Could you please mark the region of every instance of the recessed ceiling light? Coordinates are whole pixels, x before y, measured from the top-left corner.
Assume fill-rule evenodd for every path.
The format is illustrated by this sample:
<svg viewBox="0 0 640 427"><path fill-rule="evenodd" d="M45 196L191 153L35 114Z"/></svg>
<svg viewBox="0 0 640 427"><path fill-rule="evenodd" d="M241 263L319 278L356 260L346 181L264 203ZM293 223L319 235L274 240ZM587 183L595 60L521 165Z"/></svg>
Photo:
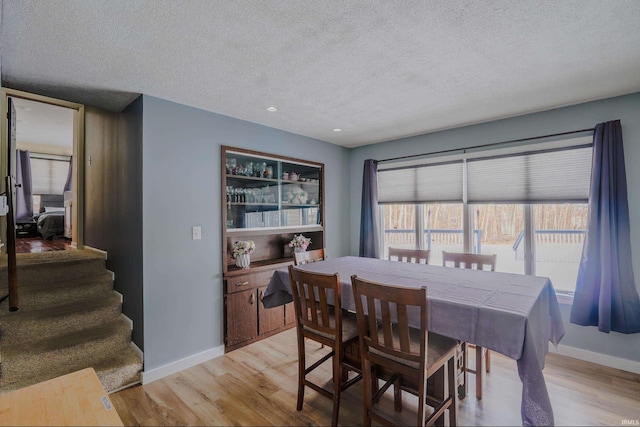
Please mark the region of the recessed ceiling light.
<svg viewBox="0 0 640 427"><path fill-rule="evenodd" d="M340 132L343 130L340 128L334 128L333 131L336 132Z"/></svg>
<svg viewBox="0 0 640 427"><path fill-rule="evenodd" d="M270 112L274 112L278 111L278 108L273 106L269 106L271 107L267 107L266 110Z"/></svg>

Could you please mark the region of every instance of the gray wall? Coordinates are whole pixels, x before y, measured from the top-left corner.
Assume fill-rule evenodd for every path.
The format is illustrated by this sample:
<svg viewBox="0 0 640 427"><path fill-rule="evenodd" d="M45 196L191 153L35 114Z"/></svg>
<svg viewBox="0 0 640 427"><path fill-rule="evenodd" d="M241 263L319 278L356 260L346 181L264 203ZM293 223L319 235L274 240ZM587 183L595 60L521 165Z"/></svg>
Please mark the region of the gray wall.
<svg viewBox="0 0 640 427"><path fill-rule="evenodd" d="M144 95L143 142L143 215L144 321L145 371L150 370L201 352L223 345L223 312L221 236L221 196L220 145L227 145L322 162L326 164L326 245L331 256L348 255L350 234L348 220L349 193L345 190L348 179L348 150L338 146ZM194 224L202 226L202 240L191 240L191 228Z"/></svg>
<svg viewBox="0 0 640 427"><path fill-rule="evenodd" d="M85 170L85 220L84 233L85 245L108 251L107 268L115 273L115 289L123 295L123 313L133 321L134 325L132 339L140 348L144 350L142 252L142 97L139 97L120 114L87 107L85 111L85 155L87 160ZM91 156L91 165L87 163Z"/></svg>
<svg viewBox="0 0 640 427"><path fill-rule="evenodd" d="M620 119L622 124L628 183L631 229L632 254L640 255L640 191L640 169L634 165L640 164L640 93L628 95L532 114L470 126L357 148L350 151L351 237L350 251L353 256L358 254L361 186L363 163L366 158L382 159L496 142L588 128L605 121ZM586 327L569 324L568 319L569 307L562 307L565 324L566 334L561 344L631 360L640 361L640 334L626 335L616 333L606 334L597 332L596 327ZM635 257L634 264L636 287L640 286L640 260Z"/></svg>

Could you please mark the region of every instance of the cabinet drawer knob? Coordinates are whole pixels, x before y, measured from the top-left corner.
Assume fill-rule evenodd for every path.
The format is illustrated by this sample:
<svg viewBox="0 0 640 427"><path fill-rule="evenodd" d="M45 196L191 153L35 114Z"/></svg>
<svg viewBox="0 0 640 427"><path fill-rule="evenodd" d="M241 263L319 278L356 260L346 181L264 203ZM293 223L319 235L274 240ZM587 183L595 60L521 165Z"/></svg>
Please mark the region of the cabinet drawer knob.
<svg viewBox="0 0 640 427"><path fill-rule="evenodd" d="M249 281L244 281L246 282L237 283L234 285L238 287L241 286L245 286L249 284Z"/></svg>
<svg viewBox="0 0 640 427"><path fill-rule="evenodd" d="M255 297L253 293L252 292L250 299L250 304L253 305L255 301Z"/></svg>

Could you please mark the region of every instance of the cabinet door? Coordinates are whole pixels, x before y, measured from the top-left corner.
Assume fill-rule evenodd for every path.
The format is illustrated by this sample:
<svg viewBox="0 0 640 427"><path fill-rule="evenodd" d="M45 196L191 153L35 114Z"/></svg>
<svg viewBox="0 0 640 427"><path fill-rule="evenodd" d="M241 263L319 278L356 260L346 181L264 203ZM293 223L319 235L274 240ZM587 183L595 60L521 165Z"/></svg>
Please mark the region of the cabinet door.
<svg viewBox="0 0 640 427"><path fill-rule="evenodd" d="M265 308L262 304L262 296L266 287L261 287L258 291L260 302L258 309L259 334L262 335L284 326L284 308L281 306L270 308Z"/></svg>
<svg viewBox="0 0 640 427"><path fill-rule="evenodd" d="M244 291L226 295L226 305L227 345L231 346L256 337L258 332L256 289L252 289Z"/></svg>
<svg viewBox="0 0 640 427"><path fill-rule="evenodd" d="M287 326L290 325L295 324L296 319L295 318L295 309L292 301L284 306L285 308L285 323Z"/></svg>

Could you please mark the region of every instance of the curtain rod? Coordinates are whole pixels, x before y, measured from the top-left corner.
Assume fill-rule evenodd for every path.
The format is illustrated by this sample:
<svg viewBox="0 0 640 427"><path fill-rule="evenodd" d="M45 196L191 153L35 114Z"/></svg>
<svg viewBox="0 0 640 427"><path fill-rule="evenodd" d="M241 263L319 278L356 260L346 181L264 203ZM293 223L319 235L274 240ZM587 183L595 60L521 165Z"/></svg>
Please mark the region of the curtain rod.
<svg viewBox="0 0 640 427"><path fill-rule="evenodd" d="M595 130L595 128L588 128L590 129L585 129L552 134L506 141L485 144L461 148L443 150L425 153L397 157L378 160L375 162L379 163L423 156L427 155L440 154L451 152L488 147L512 143L528 141L572 134L578 133L591 132Z"/></svg>

